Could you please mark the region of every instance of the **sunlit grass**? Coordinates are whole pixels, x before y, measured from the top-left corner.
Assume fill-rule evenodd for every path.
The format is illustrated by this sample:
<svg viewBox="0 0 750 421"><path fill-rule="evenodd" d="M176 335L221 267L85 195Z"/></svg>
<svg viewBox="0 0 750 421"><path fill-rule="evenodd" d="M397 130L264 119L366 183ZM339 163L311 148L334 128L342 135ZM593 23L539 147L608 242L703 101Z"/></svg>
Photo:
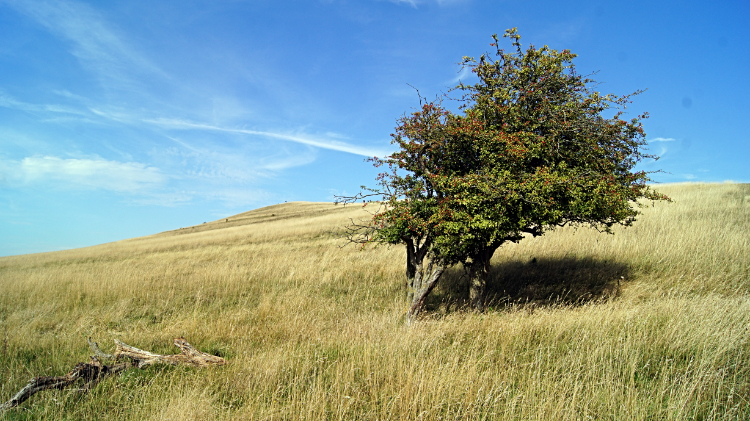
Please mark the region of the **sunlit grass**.
<svg viewBox="0 0 750 421"><path fill-rule="evenodd" d="M62 391L43 392L0 419L501 419L750 419L750 186L738 184L679 184L658 187L675 201L648 206L635 226L606 236L587 229L560 229L548 235L502 247L493 258L492 310L479 314L464 309L469 290L460 267L450 271L431 297L425 318L411 328L404 325L404 252L400 247L364 249L348 246L334 233L352 218L367 218L361 208L290 202L190 228L78 250L0 258L0 401L6 401L33 376L66 374L77 362L89 359L86 338L92 336L107 351L113 337L154 352L173 353L172 338L183 335L198 348L228 358L229 366L207 369L152 367L105 381L87 395Z"/></svg>

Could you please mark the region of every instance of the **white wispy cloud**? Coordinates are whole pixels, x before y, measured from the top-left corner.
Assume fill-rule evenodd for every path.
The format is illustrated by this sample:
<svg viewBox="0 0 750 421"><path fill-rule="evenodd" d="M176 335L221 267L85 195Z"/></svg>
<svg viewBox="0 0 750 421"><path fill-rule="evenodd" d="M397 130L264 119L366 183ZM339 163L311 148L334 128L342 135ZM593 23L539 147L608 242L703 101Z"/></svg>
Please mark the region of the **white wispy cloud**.
<svg viewBox="0 0 750 421"><path fill-rule="evenodd" d="M115 122L131 124L137 123L137 120L131 114L123 112L104 110L92 107L88 110L95 115L104 119L115 121Z"/></svg>
<svg viewBox="0 0 750 421"><path fill-rule="evenodd" d="M0 89L0 107L23 111L37 116L42 121L48 123L63 123L71 121L82 123L99 125L105 123L106 120L122 123L132 124L140 122L139 119L123 112L105 110L84 105L68 105L52 103L39 103L23 101L19 100ZM56 91L52 93L74 100L79 103L88 101L84 98L67 92L60 91Z"/></svg>
<svg viewBox="0 0 750 421"><path fill-rule="evenodd" d="M2 0L7 4L21 13L28 16L46 28L52 33L72 43L71 53L100 77L110 79L129 79L124 75L133 70L141 72L163 74L160 69L140 54L122 38L112 26L96 10L84 3L71 1L23 0Z"/></svg>
<svg viewBox="0 0 750 421"><path fill-rule="evenodd" d="M651 143L657 143L672 142L676 140L672 138L656 137L657 138L650 139L646 142ZM665 146L663 144L659 146L659 150L656 154L659 158L663 157L668 151L669 149Z"/></svg>
<svg viewBox="0 0 750 421"><path fill-rule="evenodd" d="M250 151L243 147L231 147L203 142L194 143L175 136L166 136L178 146L165 149L154 150L148 154L155 160L162 163L172 171L171 176L175 184L202 190L201 196L205 198L207 192L223 191L231 186L244 190L250 188L258 183L275 177L280 171L309 164L317 159L317 148L311 147L295 148L291 151L283 145L272 149L273 151L262 154L254 147L250 147Z"/></svg>
<svg viewBox="0 0 750 421"><path fill-rule="evenodd" d="M660 149L656 154L659 158L663 157L668 151L668 148L662 146Z"/></svg>
<svg viewBox="0 0 750 421"><path fill-rule="evenodd" d="M246 210L275 199L276 195L263 189L253 188L225 186L215 186L209 189L201 188L195 190L191 189L185 189L166 192L164 191L149 192L127 199L131 204L166 207L174 207L197 201L205 201L213 203L221 203L223 211L216 216L222 217L227 215L226 209L237 209Z"/></svg>
<svg viewBox="0 0 750 421"><path fill-rule="evenodd" d="M647 141L649 142L669 142L674 141L677 139L669 138L657 137L658 138L654 138Z"/></svg>
<svg viewBox="0 0 750 421"><path fill-rule="evenodd" d="M0 178L6 183L41 184L54 182L61 183L64 187L75 188L100 189L121 192L128 192L135 193L161 186L167 181L167 177L158 168L135 162L121 162L102 159L66 159L53 156L31 156L18 161L4 161L0 167Z"/></svg>
<svg viewBox="0 0 750 421"><path fill-rule="evenodd" d="M279 171L290 168L309 164L315 161L316 157L316 153L309 153L307 154L302 154L294 155L283 158L274 158L266 159L261 168L271 171Z"/></svg>
<svg viewBox="0 0 750 421"><path fill-rule="evenodd" d="M146 122L158 125L162 127L184 130L199 130L216 131L254 136L258 136L288 141L311 146L369 157L374 156L385 156L387 153L381 150L366 148L327 138L321 138L307 134L301 133L283 133L242 129L228 128L174 119L147 119Z"/></svg>
<svg viewBox="0 0 750 421"><path fill-rule="evenodd" d="M4 92L0 91L0 107L14 109L34 113L47 113L64 114L84 116L88 115L85 111L64 105L56 104L38 104L21 101L16 99L12 96Z"/></svg>
<svg viewBox="0 0 750 421"><path fill-rule="evenodd" d="M261 189L235 188L227 188L223 189L218 189L206 193L206 198L213 201L220 201L227 207L235 209L237 208L246 209L251 208L260 203L266 202L273 199L275 195L267 191Z"/></svg>
<svg viewBox="0 0 750 421"><path fill-rule="evenodd" d="M82 96L72 93L67 90L63 89L59 90L53 90L52 92L57 95L60 96L83 103L88 102L88 99Z"/></svg>
<svg viewBox="0 0 750 421"><path fill-rule="evenodd" d="M471 78L475 78L475 74L471 72L471 68L467 67L462 67L456 76L449 81L448 80L448 84L452 85L456 84L461 81L466 82Z"/></svg>
<svg viewBox="0 0 750 421"><path fill-rule="evenodd" d="M198 193L194 191L182 191L165 192L161 191L151 192L137 196L133 196L130 200L131 203L139 205L157 206L166 207L173 207L185 204L191 202Z"/></svg>

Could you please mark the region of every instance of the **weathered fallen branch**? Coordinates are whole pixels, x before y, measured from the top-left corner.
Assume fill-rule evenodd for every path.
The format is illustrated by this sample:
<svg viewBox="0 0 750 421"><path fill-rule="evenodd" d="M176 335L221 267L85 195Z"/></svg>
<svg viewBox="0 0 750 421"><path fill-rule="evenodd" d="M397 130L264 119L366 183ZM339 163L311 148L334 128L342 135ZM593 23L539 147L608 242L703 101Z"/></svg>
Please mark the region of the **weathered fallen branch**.
<svg viewBox="0 0 750 421"><path fill-rule="evenodd" d="M214 365L223 365L227 362L222 358L199 351L192 346L183 338L174 338L174 344L181 349L181 354L167 355L156 354L133 347L115 339L116 348L114 355L106 354L100 350L97 343L88 338L88 344L94 353L90 363L77 363L73 370L63 376L56 377L48 376L34 378L12 398L0 406L0 413L19 405L40 391L51 389L63 390L81 381L83 385L77 391L85 392L89 390L100 381L106 377L118 374L131 367L143 368L155 364L161 364L178 365L182 364L203 367ZM111 360L115 362L124 358L128 361L110 365L103 365L99 359Z"/></svg>
<svg viewBox="0 0 750 421"><path fill-rule="evenodd" d="M176 365L183 364L203 367L211 365L223 365L227 362L222 358L199 351L194 348L183 338L176 338L173 343L182 350L181 354L171 355L163 355L155 354L133 347L115 339L116 347L114 358L126 357L133 361L133 364L139 368L143 368L155 364L163 364Z"/></svg>
<svg viewBox="0 0 750 421"><path fill-rule="evenodd" d="M102 379L110 375L119 373L128 367L128 363L123 363L111 366L106 366L101 364L96 357L91 357L92 363L78 363L73 370L64 376L56 377L38 377L34 378L10 400L0 406L0 413L6 410L19 405L28 399L33 395L43 390L52 389L64 389L71 386L79 380L83 380L83 386L77 390L82 391L87 391Z"/></svg>

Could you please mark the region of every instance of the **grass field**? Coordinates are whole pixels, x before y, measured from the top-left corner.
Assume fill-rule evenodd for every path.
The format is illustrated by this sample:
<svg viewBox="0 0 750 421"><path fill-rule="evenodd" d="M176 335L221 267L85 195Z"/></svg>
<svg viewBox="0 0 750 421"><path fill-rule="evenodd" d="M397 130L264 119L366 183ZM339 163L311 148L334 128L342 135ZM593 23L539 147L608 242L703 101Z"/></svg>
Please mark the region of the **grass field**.
<svg viewBox="0 0 750 421"><path fill-rule="evenodd" d="M115 338L152 352L175 353L171 338L183 336L197 348L228 358L229 365L215 368L153 367L106 380L88 394L49 390L0 415L0 419L180 420L285 419L461 420L465 419L616 420L750 419L750 184L666 184L657 188L675 200L648 207L633 227L607 235L584 229L560 229L548 235L500 248L493 259L492 309L482 314L465 310L468 288L460 267L448 272L431 298L425 318L412 327L405 326L404 250L400 247L359 249L348 245L334 233L351 219L367 217L358 205L344 208L322 203L290 203L265 208L194 227L77 250L0 258L0 402L5 402L34 376L63 374L90 355L85 339L90 336L108 353Z"/></svg>

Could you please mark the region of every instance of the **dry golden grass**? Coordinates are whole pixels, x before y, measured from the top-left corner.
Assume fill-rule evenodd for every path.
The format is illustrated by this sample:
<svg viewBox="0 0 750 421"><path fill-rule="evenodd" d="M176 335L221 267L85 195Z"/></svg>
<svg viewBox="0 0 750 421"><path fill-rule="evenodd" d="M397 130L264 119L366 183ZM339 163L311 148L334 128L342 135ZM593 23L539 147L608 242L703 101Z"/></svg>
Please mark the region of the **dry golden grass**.
<svg viewBox="0 0 750 421"><path fill-rule="evenodd" d="M750 184L679 184L659 187L676 201L649 206L635 226L606 236L586 229L560 229L548 235L501 248L493 260L492 310L479 314L464 310L468 290L460 268L450 271L428 304L428 315L414 327L404 327L404 251L399 247L357 250L332 233L353 218L366 218L361 208L314 203L292 203L261 209L196 227L77 250L0 258L0 401L6 401L34 375L61 375L89 356L86 339L90 335L107 351L112 337L159 353L173 353L171 338L183 335L198 348L228 358L229 366L207 369L156 367L107 380L86 395L64 391L43 392L0 419L101 419L106 420L223 419L505 419L566 420L591 419L749 419L750 407Z"/></svg>

